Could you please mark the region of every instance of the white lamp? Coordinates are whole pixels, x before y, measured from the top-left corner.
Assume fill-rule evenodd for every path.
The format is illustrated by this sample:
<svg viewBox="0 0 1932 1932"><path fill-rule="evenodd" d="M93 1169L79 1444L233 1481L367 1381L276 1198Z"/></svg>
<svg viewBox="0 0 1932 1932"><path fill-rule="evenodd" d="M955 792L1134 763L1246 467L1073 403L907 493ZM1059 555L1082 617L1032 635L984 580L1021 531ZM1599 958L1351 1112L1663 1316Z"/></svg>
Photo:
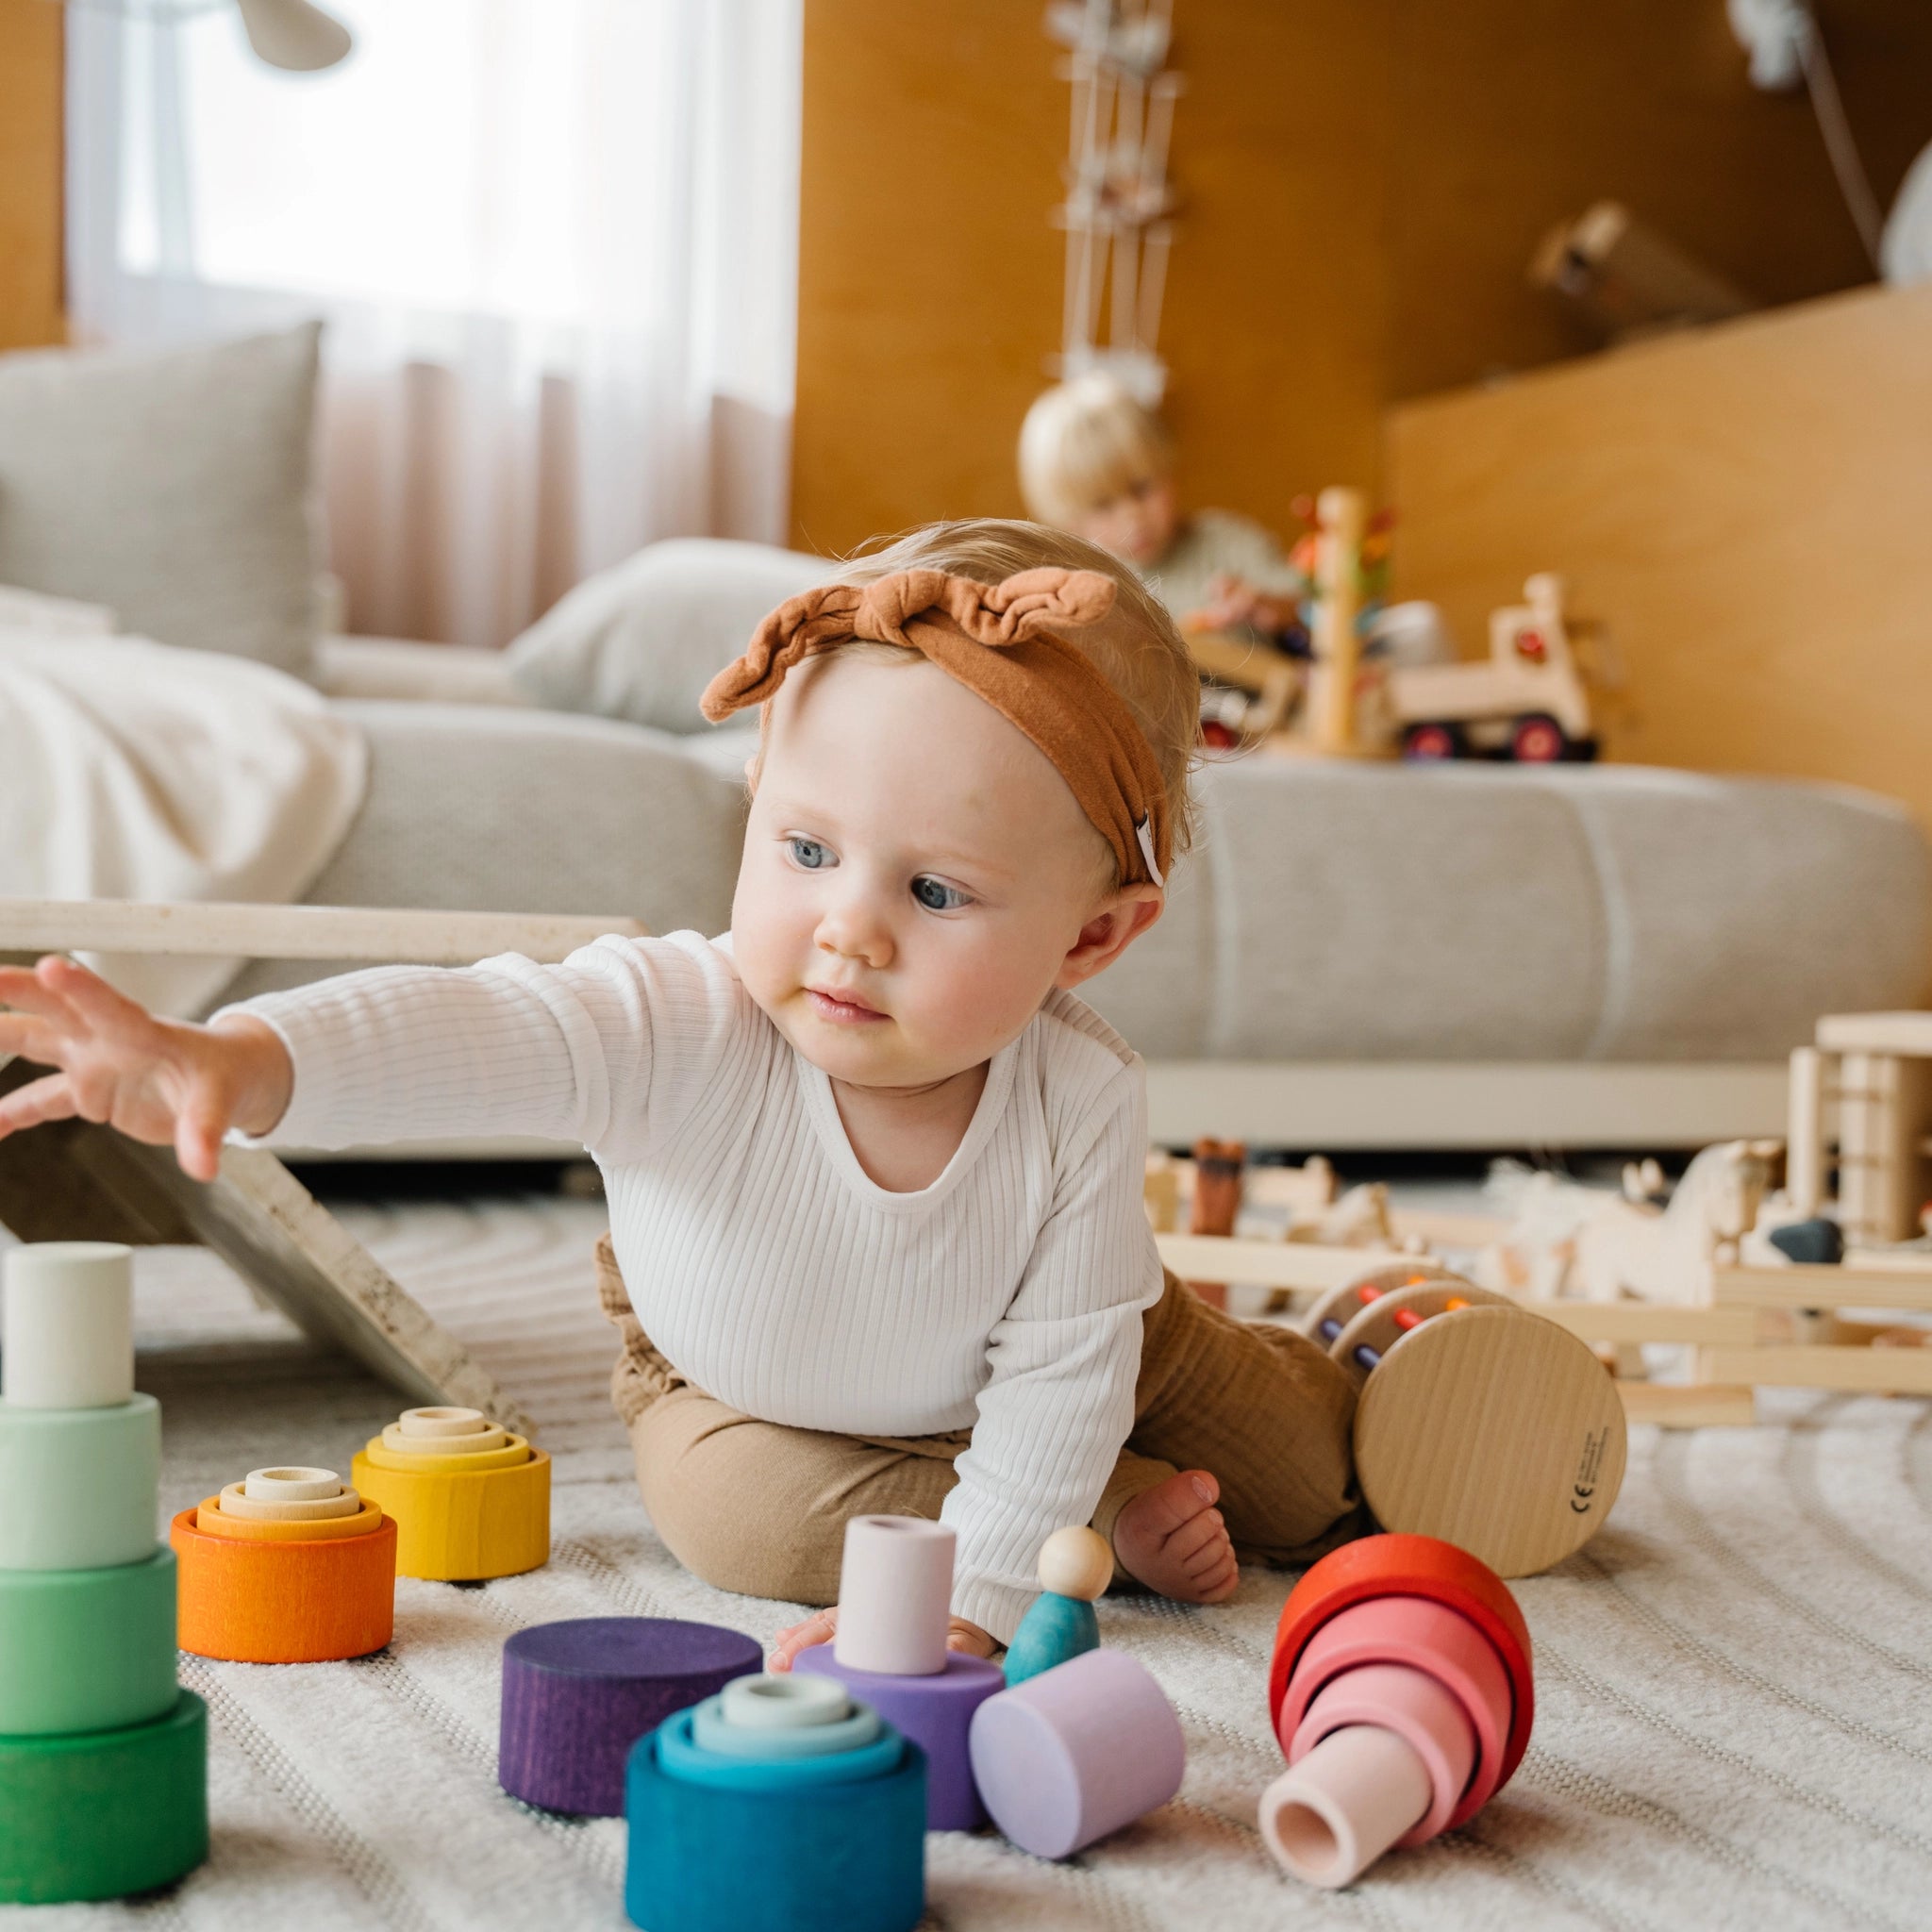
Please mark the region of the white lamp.
<svg viewBox="0 0 1932 1932"><path fill-rule="evenodd" d="M344 25L308 0L236 0L252 50L267 64L289 71L307 72L327 68L344 59L353 47L353 36Z"/></svg>
<svg viewBox="0 0 1932 1932"><path fill-rule="evenodd" d="M266 64L289 72L314 72L338 64L351 53L355 42L348 27L309 0L235 0L251 50ZM225 0L67 0L67 4L170 25L225 4Z"/></svg>

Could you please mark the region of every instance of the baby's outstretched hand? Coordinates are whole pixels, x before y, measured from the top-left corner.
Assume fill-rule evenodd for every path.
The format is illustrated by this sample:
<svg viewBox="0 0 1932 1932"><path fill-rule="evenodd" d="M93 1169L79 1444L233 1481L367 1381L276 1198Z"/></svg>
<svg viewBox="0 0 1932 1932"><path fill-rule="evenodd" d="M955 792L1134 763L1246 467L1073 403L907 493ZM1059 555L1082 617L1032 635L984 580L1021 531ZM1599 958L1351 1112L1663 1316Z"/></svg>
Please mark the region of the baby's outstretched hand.
<svg viewBox="0 0 1932 1932"><path fill-rule="evenodd" d="M768 1669L776 1673L789 1673L797 1655L805 1649L831 1641L837 1630L838 1606L833 1606L817 1612L802 1623L779 1632L768 1663ZM949 1620L947 1648L980 1657L991 1657L997 1645L991 1634L965 1620L957 1617Z"/></svg>
<svg viewBox="0 0 1932 1932"><path fill-rule="evenodd" d="M231 1125L265 1133L286 1110L292 1076L286 1050L271 1028L241 1015L214 1028L158 1018L72 959L49 955L32 970L0 967L0 1054L13 1054L58 1070L0 1098L0 1138L40 1123L75 1117L108 1124L147 1144L173 1145L183 1171L202 1181L214 1179L224 1137Z"/></svg>

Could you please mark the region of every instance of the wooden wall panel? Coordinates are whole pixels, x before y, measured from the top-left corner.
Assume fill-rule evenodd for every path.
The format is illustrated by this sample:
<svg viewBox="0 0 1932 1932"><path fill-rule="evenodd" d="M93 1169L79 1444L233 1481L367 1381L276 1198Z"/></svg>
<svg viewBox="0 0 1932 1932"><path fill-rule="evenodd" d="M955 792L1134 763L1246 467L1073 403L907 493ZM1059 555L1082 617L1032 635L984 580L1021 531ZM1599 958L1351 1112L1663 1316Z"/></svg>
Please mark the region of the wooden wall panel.
<svg viewBox="0 0 1932 1932"><path fill-rule="evenodd" d="M65 339L62 308L62 8L44 0L0 0L0 350L56 342Z"/></svg>
<svg viewBox="0 0 1932 1932"><path fill-rule="evenodd" d="M1766 300L1792 301L1853 285L1867 274L1806 102L1752 91L1718 0L1176 0L1176 61L1189 85L1176 112L1173 171L1185 198L1162 331L1186 496L1284 523L1293 495L1329 481L1376 482L1377 421L1387 402L1576 354L1589 342L1556 298L1526 285L1528 255L1550 224L1614 193ZM829 548L938 515L1018 511L1012 440L1059 337L1060 236L1046 225L1064 147L1067 98L1036 0L808 0L795 522L798 540ZM1932 134L1932 8L1920 0L1824 0L1821 10L1857 132L1882 197Z"/></svg>
<svg viewBox="0 0 1932 1932"><path fill-rule="evenodd" d="M1516 595L1530 570L1557 569L1571 577L1577 608L1607 620L1628 668L1633 716L1611 741L1617 758L1698 769L1802 774L1860 785L1905 799L1932 831L1932 287L1857 291L1524 377L1507 386L1415 402L1391 413L1389 456L1392 485L1408 514L1397 557L1398 591L1440 601L1468 651L1481 648L1487 609Z"/></svg>

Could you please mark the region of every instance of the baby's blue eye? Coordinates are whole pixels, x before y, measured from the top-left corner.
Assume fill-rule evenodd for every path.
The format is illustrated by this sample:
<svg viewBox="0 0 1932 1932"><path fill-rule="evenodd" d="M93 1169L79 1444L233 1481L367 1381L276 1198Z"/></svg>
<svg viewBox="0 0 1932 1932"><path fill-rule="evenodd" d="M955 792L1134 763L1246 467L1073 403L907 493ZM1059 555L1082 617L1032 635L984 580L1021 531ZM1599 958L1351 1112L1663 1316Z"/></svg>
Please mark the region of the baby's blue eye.
<svg viewBox="0 0 1932 1932"><path fill-rule="evenodd" d="M793 861L803 869L813 870L824 868L833 863L832 856L826 847L819 841L794 835L788 840L790 854Z"/></svg>
<svg viewBox="0 0 1932 1932"><path fill-rule="evenodd" d="M929 876L921 876L913 881L911 889L915 901L926 909L937 911L952 910L970 903L966 895L941 880Z"/></svg>

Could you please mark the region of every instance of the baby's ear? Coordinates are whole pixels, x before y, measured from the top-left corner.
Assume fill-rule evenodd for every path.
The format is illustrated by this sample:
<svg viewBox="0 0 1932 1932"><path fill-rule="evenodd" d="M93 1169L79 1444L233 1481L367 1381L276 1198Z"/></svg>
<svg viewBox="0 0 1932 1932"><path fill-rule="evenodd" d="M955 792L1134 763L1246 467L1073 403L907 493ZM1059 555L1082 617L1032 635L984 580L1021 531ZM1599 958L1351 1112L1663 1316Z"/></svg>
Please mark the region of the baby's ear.
<svg viewBox="0 0 1932 1932"><path fill-rule="evenodd" d="M1162 889L1144 883L1117 891L1089 918L1064 959L1055 983L1060 989L1069 990L1098 974L1158 921L1165 908Z"/></svg>

